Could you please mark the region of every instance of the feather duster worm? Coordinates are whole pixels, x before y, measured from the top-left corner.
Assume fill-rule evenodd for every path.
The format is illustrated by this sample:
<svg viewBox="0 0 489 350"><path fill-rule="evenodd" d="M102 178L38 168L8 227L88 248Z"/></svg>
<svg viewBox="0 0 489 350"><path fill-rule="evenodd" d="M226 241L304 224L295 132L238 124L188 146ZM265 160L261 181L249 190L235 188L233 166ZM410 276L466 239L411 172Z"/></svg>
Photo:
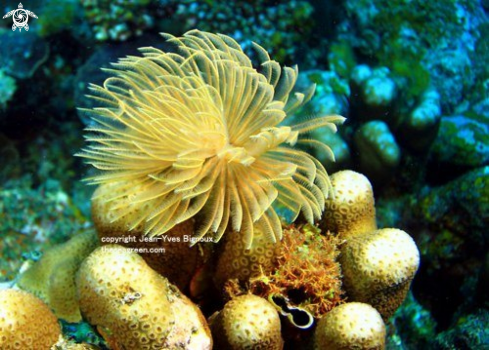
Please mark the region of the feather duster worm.
<svg viewBox="0 0 489 350"><path fill-rule="evenodd" d="M195 239L210 235L217 242L228 228L245 235L251 245L254 230L258 228L274 242L282 237L281 221L276 211L278 207L288 210L294 220L301 212L310 223L321 216L330 187L328 175L321 163L309 154L293 147L296 143L307 143L333 155L329 147L315 140L298 138L302 134L319 126L336 130L335 123L340 123L345 119L335 115L316 118L291 127L280 125L283 120L312 97L314 86L304 93L292 92L298 73L297 68L280 67L261 46L254 44L261 65L255 69L236 41L227 36L193 30L180 37L164 34L164 38L176 47L176 52L165 52L149 47L141 48L142 57L131 56L120 60L108 72L113 75L100 86L90 85L92 97L102 106L85 111L95 121L86 138L90 145L79 154L101 172L87 180L93 184L112 183L115 195L106 194L104 200L115 203L111 208L117 219L126 216L131 209L117 205L117 195L130 195L136 203L149 209L132 223L132 228L143 225L145 233L151 236L163 234L179 223L194 217L198 223Z"/></svg>

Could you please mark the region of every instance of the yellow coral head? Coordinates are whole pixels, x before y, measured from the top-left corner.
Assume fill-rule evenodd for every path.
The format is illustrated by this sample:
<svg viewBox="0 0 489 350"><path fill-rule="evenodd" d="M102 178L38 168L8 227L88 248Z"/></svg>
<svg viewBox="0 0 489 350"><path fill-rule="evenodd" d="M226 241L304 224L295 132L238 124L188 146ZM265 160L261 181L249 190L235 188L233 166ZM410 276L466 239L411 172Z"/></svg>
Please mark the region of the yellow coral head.
<svg viewBox="0 0 489 350"><path fill-rule="evenodd" d="M301 211L310 223L321 215L330 185L326 171L317 160L305 152L292 148L295 143L303 142L322 147L331 154L330 148L313 140L298 140L299 134L324 125L335 130L334 122L342 122L344 118L337 116L322 117L291 127L279 125L292 111L309 100L314 92L314 87L303 93L290 94L297 77L297 68L281 67L262 47L255 45L260 61L259 70L255 69L238 44L228 36L192 30L179 38L163 33L167 41L177 47L177 53L163 52L154 48L140 48L143 56L123 58L109 71L114 76L107 79L102 86L90 85L93 96L103 107L86 110L97 126L88 128L88 147L78 154L102 172L88 180L94 184L115 183L114 194L123 193L134 198L134 203L149 208L131 227L143 224L145 233L151 235L161 235L180 223L195 216L199 225L195 235L197 239L211 233L215 241L219 240L228 227L245 235L251 245L254 229L259 228L273 240L280 239L282 234L281 222L272 203L291 210L295 219ZM128 215L131 208L118 206L117 195L112 194L103 199L114 203L112 209L118 218Z"/></svg>

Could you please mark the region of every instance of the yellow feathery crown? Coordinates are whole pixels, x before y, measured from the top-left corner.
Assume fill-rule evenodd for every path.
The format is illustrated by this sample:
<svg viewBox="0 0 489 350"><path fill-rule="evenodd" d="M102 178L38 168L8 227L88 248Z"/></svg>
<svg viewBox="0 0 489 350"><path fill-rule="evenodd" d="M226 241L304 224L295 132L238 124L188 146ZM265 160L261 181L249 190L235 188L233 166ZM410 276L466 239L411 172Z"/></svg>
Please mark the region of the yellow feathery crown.
<svg viewBox="0 0 489 350"><path fill-rule="evenodd" d="M285 118L311 98L314 92L314 85L304 93L292 93L298 74L297 68L280 67L260 45L254 45L260 61L259 69L253 68L251 61L243 52L238 43L228 36L191 30L181 37L163 34L167 41L175 45L178 52L166 52L150 47L141 48L142 57L131 56L121 59L108 70L114 76L107 79L102 86L91 85L92 98L98 101L102 107L86 110L94 122L86 138L90 145L79 154L101 172L87 181L94 184L112 183L115 193L123 193L134 198L134 203L151 208L133 223L132 229L143 223L145 233L152 236L163 234L178 224L193 217L197 219L196 240L210 233L217 242L228 228L246 235L247 241L251 245L254 230L258 229L274 241L282 238L281 221L276 211L279 206L290 211L294 220L301 212L310 223L319 218L322 213L330 187L328 175L321 163L306 152L293 148L296 143L306 143L322 149L333 157L330 147L315 140L299 139L298 135L319 127L327 127L336 131L335 123L342 123L344 118L336 115L317 118L291 127L279 125ZM106 194L104 200L114 204L110 209L120 218L128 214L128 208L118 206L115 195Z"/></svg>

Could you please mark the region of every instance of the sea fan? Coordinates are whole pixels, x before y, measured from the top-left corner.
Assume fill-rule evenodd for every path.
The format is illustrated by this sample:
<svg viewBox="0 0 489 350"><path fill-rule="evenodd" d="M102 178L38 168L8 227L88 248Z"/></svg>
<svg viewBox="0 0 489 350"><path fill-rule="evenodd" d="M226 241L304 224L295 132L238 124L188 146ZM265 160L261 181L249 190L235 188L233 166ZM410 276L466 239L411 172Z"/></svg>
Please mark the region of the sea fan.
<svg viewBox="0 0 489 350"><path fill-rule="evenodd" d="M290 211L294 220L301 212L310 223L321 216L330 186L328 175L321 163L306 152L293 148L296 143L307 143L333 155L330 148L316 140L298 139L299 135L315 128L328 127L336 131L335 122L341 122L345 119L337 115L313 119L291 127L278 125L294 110L309 100L314 92L314 86L304 93L291 93L298 75L297 68L280 67L261 46L254 45L261 64L255 69L236 41L227 36L193 30L179 38L163 33L168 42L175 45L176 52L165 52L149 47L141 48L142 57L131 56L121 59L108 70L114 76L107 79L102 86L90 85L92 96L103 107L85 110L95 122L86 138L90 145L79 154L101 172L87 180L93 184L112 183L114 191L134 198L134 204L152 208L134 222L131 229L143 224L145 233L151 236L163 234L178 224L193 217L197 219L196 240L210 233L217 242L228 228L247 236L247 242L251 245L254 230L259 229L273 241L282 239L281 221L276 211L278 206ZM117 196L108 194L102 199L113 204L111 208L117 218L128 215L128 208L117 206Z"/></svg>

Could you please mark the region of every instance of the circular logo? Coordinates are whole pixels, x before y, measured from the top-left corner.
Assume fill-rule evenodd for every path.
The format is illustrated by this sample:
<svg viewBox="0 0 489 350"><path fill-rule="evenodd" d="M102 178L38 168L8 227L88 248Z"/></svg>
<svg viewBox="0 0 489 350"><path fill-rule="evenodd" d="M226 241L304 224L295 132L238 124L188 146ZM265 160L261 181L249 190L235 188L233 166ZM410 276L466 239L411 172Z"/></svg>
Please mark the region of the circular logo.
<svg viewBox="0 0 489 350"><path fill-rule="evenodd" d="M26 10L22 9L16 9L13 15L13 21L16 26L20 28L20 27L24 27L27 24L28 20L28 14Z"/></svg>

